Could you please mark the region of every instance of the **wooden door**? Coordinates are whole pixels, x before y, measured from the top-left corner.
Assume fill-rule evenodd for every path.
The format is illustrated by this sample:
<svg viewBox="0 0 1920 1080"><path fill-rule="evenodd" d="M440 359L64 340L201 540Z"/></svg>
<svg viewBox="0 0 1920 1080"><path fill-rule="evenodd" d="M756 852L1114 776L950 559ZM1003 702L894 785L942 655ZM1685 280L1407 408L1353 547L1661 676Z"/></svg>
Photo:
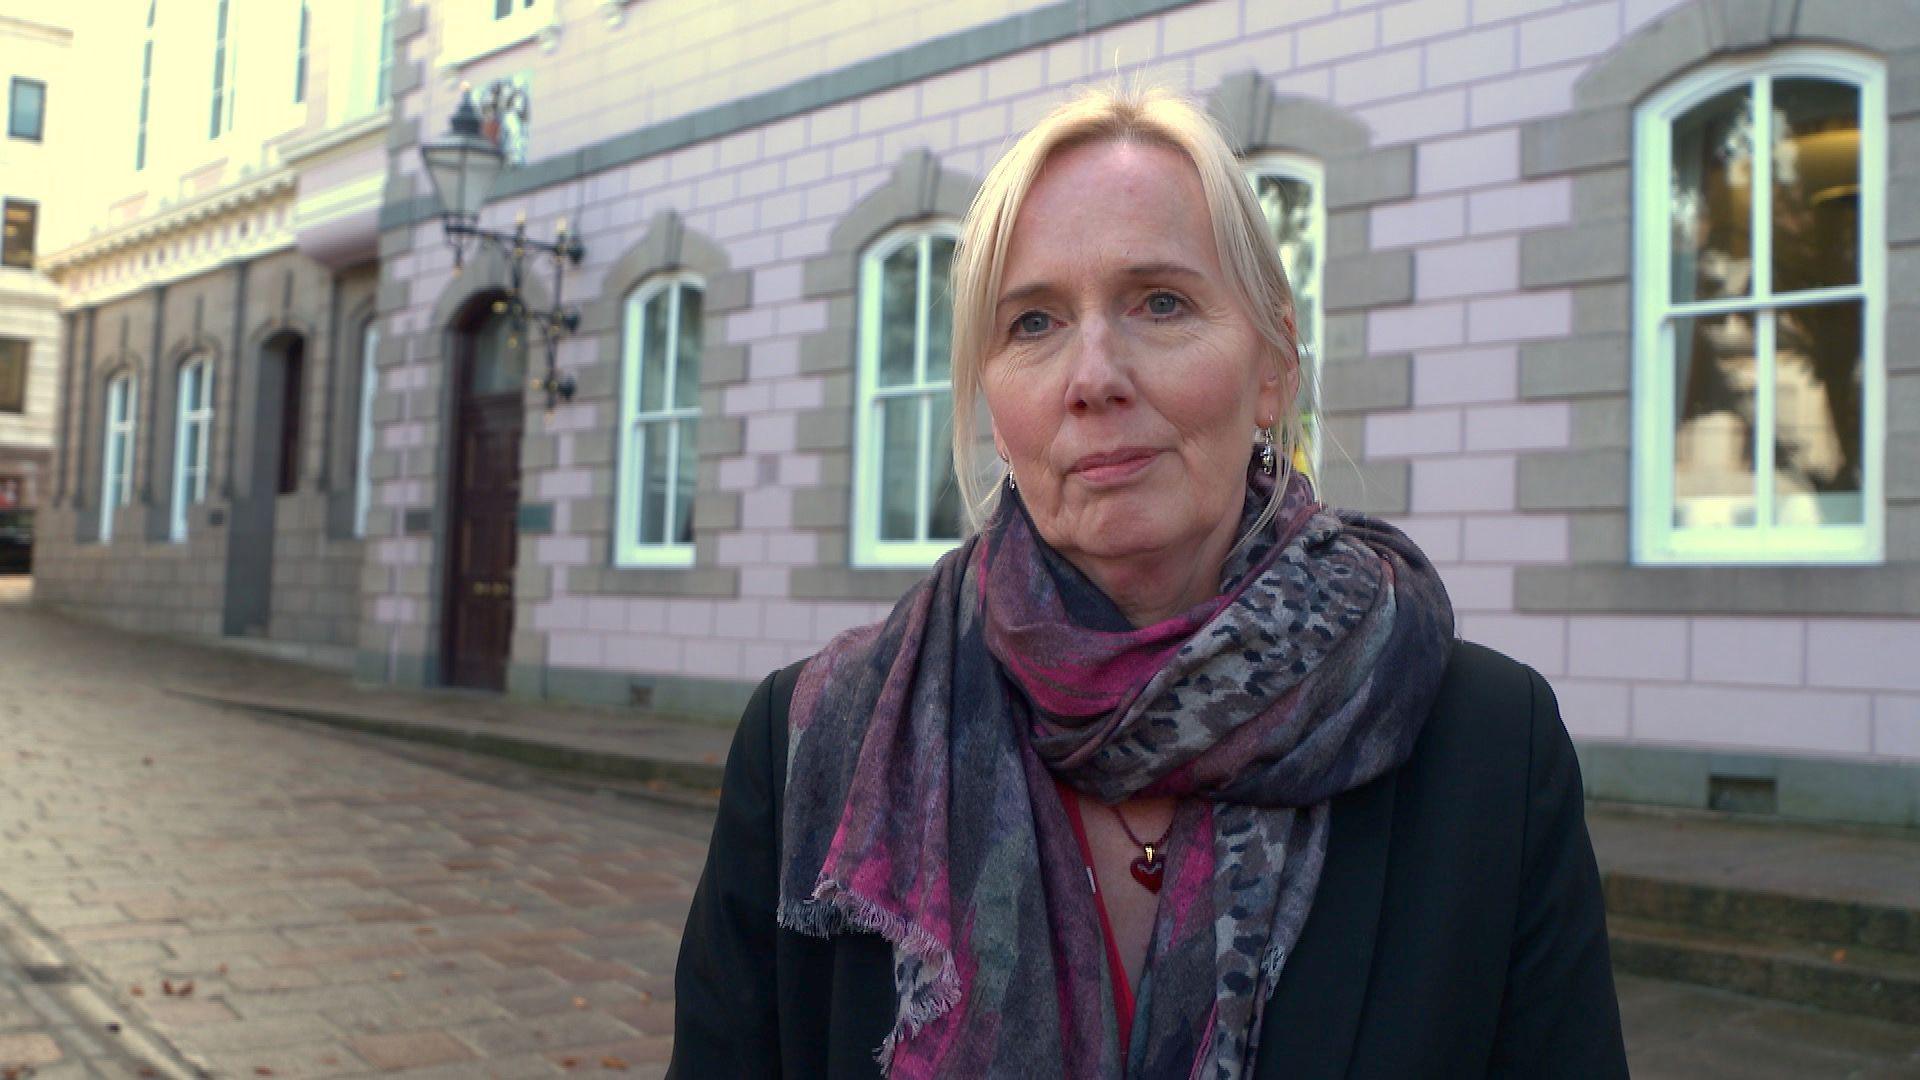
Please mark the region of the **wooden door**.
<svg viewBox="0 0 1920 1080"><path fill-rule="evenodd" d="M453 507L445 630L446 682L453 685L504 691L514 618L513 576L516 562L520 448L524 414L525 345L495 320L469 339L458 417L452 497Z"/></svg>

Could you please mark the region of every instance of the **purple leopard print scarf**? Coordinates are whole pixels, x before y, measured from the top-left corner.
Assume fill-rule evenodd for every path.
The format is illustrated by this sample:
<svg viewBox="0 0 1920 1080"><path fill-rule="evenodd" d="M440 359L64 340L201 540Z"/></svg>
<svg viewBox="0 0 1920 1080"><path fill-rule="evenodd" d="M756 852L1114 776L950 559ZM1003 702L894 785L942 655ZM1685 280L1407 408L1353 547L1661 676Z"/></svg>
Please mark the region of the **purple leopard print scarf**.
<svg viewBox="0 0 1920 1080"><path fill-rule="evenodd" d="M1270 528L1227 565L1218 597L1163 623L1135 629L1094 585L1042 542L1018 499L1007 498L986 528L945 557L881 624L844 633L806 665L792 700L779 923L815 935L867 930L891 943L898 1003L893 1028L876 1056L892 1076L1248 1077L1264 1009L1309 913L1325 856L1332 798L1404 763L1437 692L1452 642L1452 609L1433 566L1399 530L1369 517L1321 508L1304 478L1293 478ZM1180 798L1130 1046L1120 1046L1103 937L1055 778L1108 803L1140 794ZM1252 472L1241 529L1253 526L1274 482Z"/></svg>

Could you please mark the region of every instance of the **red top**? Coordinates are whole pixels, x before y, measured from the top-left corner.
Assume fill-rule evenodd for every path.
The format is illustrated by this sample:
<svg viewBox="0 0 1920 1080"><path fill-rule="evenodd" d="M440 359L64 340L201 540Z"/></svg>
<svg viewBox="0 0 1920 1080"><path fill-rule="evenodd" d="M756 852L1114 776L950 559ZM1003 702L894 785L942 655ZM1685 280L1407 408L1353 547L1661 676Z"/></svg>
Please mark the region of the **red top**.
<svg viewBox="0 0 1920 1080"><path fill-rule="evenodd" d="M1056 779L1056 787L1067 813L1079 847L1098 914L1113 986L1122 1062L1127 1057L1135 1008L1134 993L1121 960L1113 930L1092 863L1090 847L1076 792Z"/></svg>

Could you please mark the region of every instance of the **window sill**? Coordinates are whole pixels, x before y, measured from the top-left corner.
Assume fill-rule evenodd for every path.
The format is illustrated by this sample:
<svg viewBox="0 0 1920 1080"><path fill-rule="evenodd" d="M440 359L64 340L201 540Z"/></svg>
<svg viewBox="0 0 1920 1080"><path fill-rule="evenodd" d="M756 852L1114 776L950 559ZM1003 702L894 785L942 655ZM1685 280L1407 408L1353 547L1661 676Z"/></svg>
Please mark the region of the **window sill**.
<svg viewBox="0 0 1920 1080"><path fill-rule="evenodd" d="M690 545L649 546L624 552L612 564L618 569L676 569L693 567L695 560L695 548Z"/></svg>
<svg viewBox="0 0 1920 1080"><path fill-rule="evenodd" d="M543 7L524 10L506 18L493 21L481 28L456 31L444 37L436 67L444 73L457 73L472 63L517 47L537 37L544 52L550 53L557 49L562 27Z"/></svg>

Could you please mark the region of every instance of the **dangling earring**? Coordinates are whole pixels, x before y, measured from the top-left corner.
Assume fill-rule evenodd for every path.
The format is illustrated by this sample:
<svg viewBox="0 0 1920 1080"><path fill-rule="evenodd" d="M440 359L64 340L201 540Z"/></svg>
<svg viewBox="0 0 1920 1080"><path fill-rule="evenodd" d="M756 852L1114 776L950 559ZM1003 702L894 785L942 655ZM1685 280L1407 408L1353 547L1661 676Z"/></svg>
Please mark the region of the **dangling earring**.
<svg viewBox="0 0 1920 1080"><path fill-rule="evenodd" d="M1009 491L1017 491L1017 481L1010 467L1005 475L1005 483Z"/></svg>
<svg viewBox="0 0 1920 1080"><path fill-rule="evenodd" d="M1271 426L1263 426L1257 430L1257 444L1261 469L1264 474L1270 476L1274 475L1276 470L1276 458L1273 433Z"/></svg>

